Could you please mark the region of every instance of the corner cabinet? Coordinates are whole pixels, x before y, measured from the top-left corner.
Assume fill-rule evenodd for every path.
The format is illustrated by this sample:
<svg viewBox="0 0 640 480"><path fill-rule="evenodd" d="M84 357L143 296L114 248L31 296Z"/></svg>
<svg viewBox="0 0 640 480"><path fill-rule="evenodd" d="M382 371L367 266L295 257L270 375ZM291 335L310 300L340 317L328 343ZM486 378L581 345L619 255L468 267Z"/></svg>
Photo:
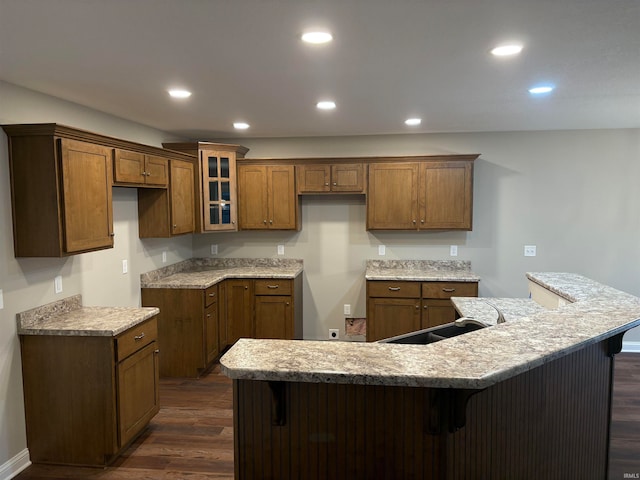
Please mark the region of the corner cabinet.
<svg viewBox="0 0 640 480"><path fill-rule="evenodd" d="M20 335L21 344L27 440L31 462L36 463L94 466L106 466L114 460L146 426L159 410L159 393L157 328L155 316L115 336Z"/></svg>
<svg viewBox="0 0 640 480"><path fill-rule="evenodd" d="M203 142L193 142L189 143L162 143L165 148L198 156L198 160L195 179L196 189L196 232L201 233L220 231L237 231L238 211L236 165L236 160L244 157L249 149L239 145Z"/></svg>
<svg viewBox="0 0 640 480"><path fill-rule="evenodd" d="M367 207L367 230L472 230L473 182L473 161L478 155L472 156L453 156L449 159L434 157L421 161L391 163L387 162L373 163L369 164Z"/></svg>
<svg viewBox="0 0 640 480"><path fill-rule="evenodd" d="M295 167L291 165L276 165L242 164L237 167L238 179L239 229L244 230L264 230L268 229L281 230L299 230L299 210L295 184Z"/></svg>
<svg viewBox="0 0 640 480"><path fill-rule="evenodd" d="M366 284L367 296L367 328L366 337L367 341L375 341L452 322L456 319L456 313L450 299L453 296L460 296L477 297L478 291L478 282L448 282L390 281L368 280Z"/></svg>

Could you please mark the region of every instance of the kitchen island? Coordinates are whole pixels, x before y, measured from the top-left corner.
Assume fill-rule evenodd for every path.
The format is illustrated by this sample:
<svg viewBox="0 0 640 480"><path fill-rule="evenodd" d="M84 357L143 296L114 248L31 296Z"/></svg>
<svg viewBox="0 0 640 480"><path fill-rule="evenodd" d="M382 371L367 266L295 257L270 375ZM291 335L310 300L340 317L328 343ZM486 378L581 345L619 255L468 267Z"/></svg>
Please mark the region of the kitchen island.
<svg viewBox="0 0 640 480"><path fill-rule="evenodd" d="M224 372L234 380L234 418L236 449L236 478L431 478L435 479L502 478L606 478L614 354L620 351L623 333L640 324L640 299L575 274L529 273L528 278L573 303L428 345L399 345L376 343L296 342L241 339L220 361Z"/></svg>

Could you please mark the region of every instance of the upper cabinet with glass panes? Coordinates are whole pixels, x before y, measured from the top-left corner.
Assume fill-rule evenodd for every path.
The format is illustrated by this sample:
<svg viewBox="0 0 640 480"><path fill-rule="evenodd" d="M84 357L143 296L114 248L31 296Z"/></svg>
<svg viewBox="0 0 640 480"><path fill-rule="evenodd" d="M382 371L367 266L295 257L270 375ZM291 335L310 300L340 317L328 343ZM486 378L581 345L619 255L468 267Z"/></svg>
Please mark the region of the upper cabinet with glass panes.
<svg viewBox="0 0 640 480"><path fill-rule="evenodd" d="M237 231L236 158L243 158L248 149L238 145L203 142L193 142L191 143L163 143L164 147L170 149L192 154L198 156L199 162L196 198L199 213L195 230L202 233L217 231Z"/></svg>

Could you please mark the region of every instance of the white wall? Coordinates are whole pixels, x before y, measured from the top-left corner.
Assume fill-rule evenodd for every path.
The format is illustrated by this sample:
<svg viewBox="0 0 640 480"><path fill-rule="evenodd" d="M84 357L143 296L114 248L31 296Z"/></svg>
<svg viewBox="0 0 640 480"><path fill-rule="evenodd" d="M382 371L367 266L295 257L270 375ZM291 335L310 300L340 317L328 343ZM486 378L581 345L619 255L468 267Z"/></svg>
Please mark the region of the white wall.
<svg viewBox="0 0 640 480"><path fill-rule="evenodd" d="M113 204L115 247L111 249L64 258L14 258L12 228L7 137L2 131L0 137L0 287L3 291L4 309L0 310L0 478L11 473L12 466L6 466L8 461L23 452L26 446L20 354L15 318L16 313L78 293L82 294L84 303L90 305L138 306L140 301L139 274L162 266L161 254L164 249L168 250L168 264L179 261L192 256L192 240L191 235L172 240L139 240L137 230L137 193L135 188L115 188L113 192ZM8 84L0 82L0 124L55 122L150 145L161 146L162 141L175 140L162 132ZM53 280L56 275L63 275L63 294L54 294ZM128 276L121 273L122 259L127 259L129 264Z"/></svg>
<svg viewBox="0 0 640 480"><path fill-rule="evenodd" d="M481 276L480 295L524 297L527 293L524 271L575 271L640 297L640 248L640 220L637 181L640 176L640 130L583 131L422 135L291 139L241 139L229 140L250 147L249 157L359 156L446 153L482 153L476 162L474 225L473 232L366 232L364 197L305 197L302 202L302 230L298 232L247 232L186 236L171 240L138 240L136 189L114 188L115 248L61 259L14 259L13 251L6 135L0 132L0 288L4 293L4 309L0 310L0 474L11 472L10 460L18 457L26 446L19 344L15 324L15 313L80 292L86 305L139 305L139 274L162 266L160 253L167 249L170 264L193 256L208 256L210 243L219 244L219 256L236 257L276 256L276 244L286 244L286 256L304 259L304 310L306 338L326 338L328 328L343 328L342 304L351 302L354 315L365 315L364 261L377 256L377 244L386 244L388 259L448 259L449 244L459 245L459 259L472 260L472 268ZM154 146L171 139L164 133L64 101L0 82L0 124L56 122ZM523 244L536 244L539 252L536 258L523 258ZM53 277L62 274L64 293L56 296L53 291ZM129 260L129 275L121 275L121 259ZM640 331L633 331L624 339L640 341Z"/></svg>
<svg viewBox="0 0 640 480"><path fill-rule="evenodd" d="M343 304L350 303L355 316L365 316L365 285L363 276L365 260L378 258L377 245L387 245L387 259L449 259L449 245L459 245L459 259L471 260L473 270L481 276L480 296L524 297L528 294L525 271L563 271L576 272L640 297L640 246L640 192L636 181L640 176L640 130L622 130L374 136L293 139L225 139L251 148L247 157L375 156L412 154L481 153L475 164L474 227L472 232L365 232L365 206L363 197L304 197L302 201L302 228L300 232L278 232L194 235L194 255L209 256L209 244L217 243L220 256L276 256L277 243L286 244L285 256L304 259L304 338L326 339L330 328L339 328L344 336ZM537 245L538 256L525 258L522 251L525 244ZM626 335L625 341L640 341L640 328Z"/></svg>

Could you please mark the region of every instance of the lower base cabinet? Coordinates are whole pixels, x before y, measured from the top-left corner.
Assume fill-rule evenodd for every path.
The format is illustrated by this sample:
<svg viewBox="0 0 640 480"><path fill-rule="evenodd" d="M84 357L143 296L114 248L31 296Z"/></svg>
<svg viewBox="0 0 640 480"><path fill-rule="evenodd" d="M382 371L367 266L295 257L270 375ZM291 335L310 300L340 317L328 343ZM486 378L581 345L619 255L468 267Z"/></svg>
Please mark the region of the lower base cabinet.
<svg viewBox="0 0 640 480"><path fill-rule="evenodd" d="M104 467L114 460L146 426L159 409L157 325L155 316L115 337L95 336L28 335L20 336L22 359L27 441L31 462L38 463Z"/></svg>
<svg viewBox="0 0 640 480"><path fill-rule="evenodd" d="M160 361L160 377L199 377L223 351L241 338L302 339L302 275L293 279L229 279L205 289L153 288L142 288L142 305L158 307L160 311L158 318L158 341L161 352Z"/></svg>
<svg viewBox="0 0 640 480"><path fill-rule="evenodd" d="M407 281L380 281L372 280L367 282L367 341L374 341L452 322L456 319L455 310L450 300L451 296L477 296L478 288L477 282L429 282Z"/></svg>

